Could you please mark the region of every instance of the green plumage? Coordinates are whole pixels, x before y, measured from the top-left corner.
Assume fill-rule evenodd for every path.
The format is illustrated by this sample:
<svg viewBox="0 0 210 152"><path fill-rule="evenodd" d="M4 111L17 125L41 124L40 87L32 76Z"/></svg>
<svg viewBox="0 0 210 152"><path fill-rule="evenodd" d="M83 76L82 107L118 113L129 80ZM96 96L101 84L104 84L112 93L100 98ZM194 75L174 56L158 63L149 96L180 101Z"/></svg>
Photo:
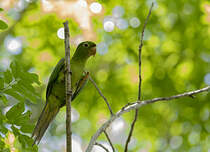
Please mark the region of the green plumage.
<svg viewBox="0 0 210 152"><path fill-rule="evenodd" d="M49 79L48 86L47 84L46 99L46 103L37 123L32 135L34 139L34 143L39 143L50 123L52 121L59 111L59 109L65 105L65 60L63 57L57 64L52 73ZM95 55L96 51L96 44L90 41L86 41L79 44L71 60L71 73L72 71L71 80L71 84L73 93L72 97L72 101L74 100L76 96L77 96L84 86L88 79L88 73L84 75L83 73L86 62L90 56Z"/></svg>

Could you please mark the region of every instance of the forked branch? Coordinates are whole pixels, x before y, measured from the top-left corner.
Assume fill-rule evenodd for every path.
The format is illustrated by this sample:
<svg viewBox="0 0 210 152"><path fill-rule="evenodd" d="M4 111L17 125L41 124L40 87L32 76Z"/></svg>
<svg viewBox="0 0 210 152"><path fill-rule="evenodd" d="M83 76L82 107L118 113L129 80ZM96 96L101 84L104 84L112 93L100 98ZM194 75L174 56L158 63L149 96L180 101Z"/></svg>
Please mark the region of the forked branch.
<svg viewBox="0 0 210 152"><path fill-rule="evenodd" d="M210 86L207 86L207 87L197 90L191 91L176 95L168 97L163 97L155 98L148 100L140 101L142 102L137 101L133 103L131 103L123 107L114 115L104 123L101 126L92 137L86 150L86 152L91 152L92 149L94 144L97 139L104 131L105 130L109 127L111 123L125 113L130 112L132 110L138 109L143 106L149 104L160 101L169 101L175 99L177 99L185 97L190 97L190 96L198 94L202 92L206 92L210 91Z"/></svg>
<svg viewBox="0 0 210 152"><path fill-rule="evenodd" d="M146 19L142 30L140 43L139 48L139 78L138 93L138 101L142 100L141 99L141 86L142 82L141 67L142 60L141 59L142 50L143 44L144 32L150 16L151 14L151 13L153 6L153 2L150 8L149 12ZM131 139L132 135L135 125L136 122L138 118L138 111L140 110L136 109L134 119L132 123L131 122L131 126L128 137L126 141L124 152L127 152L128 150L128 145Z"/></svg>

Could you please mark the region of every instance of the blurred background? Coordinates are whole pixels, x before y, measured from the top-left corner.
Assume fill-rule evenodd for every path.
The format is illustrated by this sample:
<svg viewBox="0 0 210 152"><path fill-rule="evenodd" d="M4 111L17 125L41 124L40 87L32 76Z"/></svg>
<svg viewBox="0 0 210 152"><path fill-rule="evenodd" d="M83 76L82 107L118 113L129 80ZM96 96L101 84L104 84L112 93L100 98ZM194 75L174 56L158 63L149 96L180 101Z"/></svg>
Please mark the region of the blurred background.
<svg viewBox="0 0 210 152"><path fill-rule="evenodd" d="M203 87L210 84L210 5L209 1L190 0L186 1L180 0L131 0L127 1L117 0L42 0L0 0L0 7L5 10L0 13L0 19L6 22L9 27L5 30L0 30L0 71L5 71L13 60L17 60L22 67L28 71L38 74L41 85L36 86L36 90L41 97L36 103L26 102L26 108L32 112L30 123L35 124L45 103L45 92L49 76L57 62L64 56L64 41L63 22L68 18L70 31L71 55L77 46L81 41L90 40L97 42L97 55L90 59L85 70L90 71L91 75L107 98L114 112L118 111L123 105L137 100L138 76L138 48L143 24L152 2L155 3L150 19L145 31L144 44L142 54L142 99L149 99L160 96L168 96ZM160 102L145 106L140 109L138 119L129 148L130 152L149 152L160 151L171 152L175 151L210 152L210 93L203 93L193 98L185 98L168 102ZM104 122L110 117L108 109L103 100L99 95L92 84L88 82L83 91L73 103L72 119L73 123L73 152L84 152L91 137L100 126ZM39 146L39 152L65 152L65 106L59 113L47 131ZM118 152L123 151L134 112L130 112L113 122L107 131ZM7 143L13 152L24 151L15 146L18 141L12 133L7 134ZM17 103L16 99L11 98L7 106L0 104L1 108L5 113L13 105ZM97 140L112 151L104 135ZM106 152L99 147L95 146L92 152Z"/></svg>

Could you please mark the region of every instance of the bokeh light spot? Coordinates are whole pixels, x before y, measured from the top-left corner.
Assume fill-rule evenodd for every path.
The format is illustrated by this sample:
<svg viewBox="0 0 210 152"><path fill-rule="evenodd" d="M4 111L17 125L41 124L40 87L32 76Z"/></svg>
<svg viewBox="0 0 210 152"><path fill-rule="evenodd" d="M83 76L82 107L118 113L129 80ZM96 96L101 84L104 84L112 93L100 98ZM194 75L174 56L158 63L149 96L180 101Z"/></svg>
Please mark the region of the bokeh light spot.
<svg viewBox="0 0 210 152"><path fill-rule="evenodd" d="M103 55L107 53L108 51L108 45L104 42L99 42L101 43L97 44L97 48L96 46L97 52L101 55Z"/></svg>
<svg viewBox="0 0 210 152"><path fill-rule="evenodd" d="M208 108L206 108L202 109L202 111L200 113L201 120L205 121L209 119L209 117L210 113Z"/></svg>
<svg viewBox="0 0 210 152"><path fill-rule="evenodd" d="M72 151L75 152L83 152L81 145L81 141L77 140L78 139L73 138L72 143ZM73 135L73 137L74 137L74 136Z"/></svg>
<svg viewBox="0 0 210 152"><path fill-rule="evenodd" d="M191 131L192 126L191 126L190 122L185 122L183 123L182 124L182 131L185 135L186 134Z"/></svg>
<svg viewBox="0 0 210 152"><path fill-rule="evenodd" d="M105 21L104 24L104 29L106 32L110 32L113 31L115 26L113 22L111 21Z"/></svg>
<svg viewBox="0 0 210 152"><path fill-rule="evenodd" d="M43 6L44 11L48 12L52 10L54 7L48 0L43 0L41 1Z"/></svg>
<svg viewBox="0 0 210 152"><path fill-rule="evenodd" d="M114 17L118 18L122 16L123 16L124 12L124 8L120 6L117 6L113 8L112 13Z"/></svg>
<svg viewBox="0 0 210 152"><path fill-rule="evenodd" d="M189 149L189 152L203 152L201 147L198 145L199 146L194 146Z"/></svg>
<svg viewBox="0 0 210 152"><path fill-rule="evenodd" d="M120 132L125 129L125 121L121 118L119 118L115 120L111 125L112 134L113 133L115 133Z"/></svg>
<svg viewBox="0 0 210 152"><path fill-rule="evenodd" d="M136 17L132 17L129 21L130 26L134 28L135 28L139 27L140 23L140 20Z"/></svg>
<svg viewBox="0 0 210 152"><path fill-rule="evenodd" d="M65 38L64 33L64 28L62 27L63 28L59 28L57 32L57 35L60 39L64 39Z"/></svg>
<svg viewBox="0 0 210 152"><path fill-rule="evenodd" d="M26 1L27 0L19 0L17 3L16 9L20 12L20 11L24 10L27 6L28 5Z"/></svg>
<svg viewBox="0 0 210 152"><path fill-rule="evenodd" d="M182 136L173 136L170 141L170 145L172 149L177 149L181 146L183 141Z"/></svg>
<svg viewBox="0 0 210 152"><path fill-rule="evenodd" d="M22 42L20 38L16 37L16 38L11 36L7 36L5 40L5 44L4 42L5 47L7 50L9 52L16 55L21 53L22 51Z"/></svg>
<svg viewBox="0 0 210 152"><path fill-rule="evenodd" d="M102 10L102 5L100 3L94 2L92 4L91 2L90 9L91 11L96 14L101 12Z"/></svg>
<svg viewBox="0 0 210 152"><path fill-rule="evenodd" d="M128 24L127 20L121 18L116 20L116 25L119 29L124 30L128 28Z"/></svg>
<svg viewBox="0 0 210 152"><path fill-rule="evenodd" d="M4 69L8 68L10 64L10 59L6 57L2 58L0 61L1 61L0 64L1 62L0 67L2 67Z"/></svg>
<svg viewBox="0 0 210 152"><path fill-rule="evenodd" d="M201 55L202 60L204 60L206 62L210 62L210 54L202 52Z"/></svg>
<svg viewBox="0 0 210 152"><path fill-rule="evenodd" d="M210 85L210 73L207 73L204 78L204 82L208 85Z"/></svg>
<svg viewBox="0 0 210 152"><path fill-rule="evenodd" d="M52 60L52 56L49 52L45 51L44 51L40 53L39 57L39 61L44 62L48 62Z"/></svg>
<svg viewBox="0 0 210 152"><path fill-rule="evenodd" d="M197 144L200 140L200 133L193 131L189 134L188 139L188 140L191 145L193 145Z"/></svg>
<svg viewBox="0 0 210 152"><path fill-rule="evenodd" d="M159 138L156 143L156 145L159 151L160 150L164 150L162 149L166 148L167 144L167 140L164 138Z"/></svg>
<svg viewBox="0 0 210 152"><path fill-rule="evenodd" d="M79 119L80 115L78 111L74 108L72 108L72 113L71 111L72 115L71 113L72 119L71 117L73 123L74 122L75 122Z"/></svg>
<svg viewBox="0 0 210 152"><path fill-rule="evenodd" d="M176 72L177 75L183 78L188 78L190 75L193 69L193 63L190 59L190 61L186 61L178 65Z"/></svg>
<svg viewBox="0 0 210 152"><path fill-rule="evenodd" d="M86 0L78 0L77 4L78 2L78 6L79 5L82 7L86 8L87 6L87 4Z"/></svg>

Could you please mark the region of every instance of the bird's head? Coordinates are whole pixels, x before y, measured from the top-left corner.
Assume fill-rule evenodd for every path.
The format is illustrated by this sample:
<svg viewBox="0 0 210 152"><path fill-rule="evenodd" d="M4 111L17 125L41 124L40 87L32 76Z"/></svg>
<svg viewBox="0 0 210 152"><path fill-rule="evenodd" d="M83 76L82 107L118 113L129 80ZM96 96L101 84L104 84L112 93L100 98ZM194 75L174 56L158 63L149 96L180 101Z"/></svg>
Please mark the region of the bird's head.
<svg viewBox="0 0 210 152"><path fill-rule="evenodd" d="M87 58L91 56L94 56L96 53L96 44L94 42L90 41L83 41L85 42L81 42L78 46L75 53L79 55L81 57L87 57Z"/></svg>

